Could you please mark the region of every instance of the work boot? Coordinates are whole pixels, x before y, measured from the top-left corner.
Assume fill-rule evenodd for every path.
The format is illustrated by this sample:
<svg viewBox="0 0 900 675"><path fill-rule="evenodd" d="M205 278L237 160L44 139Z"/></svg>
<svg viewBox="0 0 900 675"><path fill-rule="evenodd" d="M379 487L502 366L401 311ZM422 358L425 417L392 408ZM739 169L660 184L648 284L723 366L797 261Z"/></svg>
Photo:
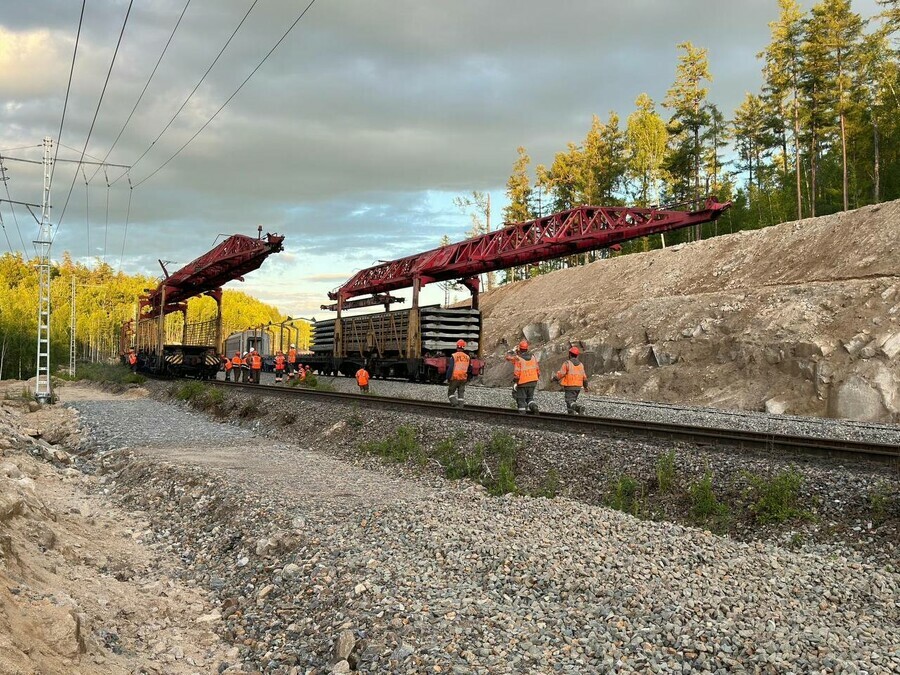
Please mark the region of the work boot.
<svg viewBox="0 0 900 675"><path fill-rule="evenodd" d="M449 404L450 402L451 407L457 407L458 403L458 398L456 394L451 394L453 395L448 396Z"/></svg>
<svg viewBox="0 0 900 675"><path fill-rule="evenodd" d="M457 405L459 406L457 407L463 408L465 404L463 399L458 399Z"/></svg>
<svg viewBox="0 0 900 675"><path fill-rule="evenodd" d="M539 412L539 408L536 402L534 401L530 401L527 406L528 413L532 414L536 414Z"/></svg>
<svg viewBox="0 0 900 675"><path fill-rule="evenodd" d="M584 413L584 406L581 404L575 404L573 407L578 415L583 415Z"/></svg>
<svg viewBox="0 0 900 675"><path fill-rule="evenodd" d="M577 412L574 406L568 406L567 410L567 414L570 415L575 415L578 413Z"/></svg>
<svg viewBox="0 0 900 675"><path fill-rule="evenodd" d="M519 408L521 409L518 409L518 413L521 415L525 415L527 411L523 408Z"/></svg>

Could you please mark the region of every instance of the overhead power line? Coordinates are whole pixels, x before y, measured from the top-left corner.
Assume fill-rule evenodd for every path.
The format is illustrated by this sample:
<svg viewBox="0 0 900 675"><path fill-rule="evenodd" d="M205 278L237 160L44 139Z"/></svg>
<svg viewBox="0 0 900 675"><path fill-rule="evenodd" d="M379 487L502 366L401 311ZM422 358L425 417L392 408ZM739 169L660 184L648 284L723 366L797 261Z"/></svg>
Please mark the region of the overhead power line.
<svg viewBox="0 0 900 675"><path fill-rule="evenodd" d="M22 252L25 256L27 248L19 225L12 198L11 197L8 183L9 179L6 175L6 169L3 163L4 157L0 154L0 179L4 183L5 191L7 195L7 199L10 203L10 208L19 238L22 244Z"/></svg>
<svg viewBox="0 0 900 675"><path fill-rule="evenodd" d="M304 10L301 12L297 18L268 52L259 63L220 107L200 128L197 132L160 166L148 175L134 185L134 187L138 187L151 178L182 152L216 117L230 102L241 90L291 32L314 4L317 0L311 0Z"/></svg>
<svg viewBox="0 0 900 675"><path fill-rule="evenodd" d="M110 148L100 162L106 161L117 144L132 118L147 90L168 48L171 43L180 24L192 0L187 0L181 13L150 75L141 92L128 116ZM93 180L100 168L99 166L92 175L90 180ZM107 183L109 187L109 182L107 177Z"/></svg>
<svg viewBox="0 0 900 675"><path fill-rule="evenodd" d="M134 0L130 0L117 43L97 106L92 121L81 155L79 162L84 159L85 153L96 122L114 65L122 40ZM52 239L58 231L64 217L66 209L77 179L77 170L73 176L73 180L70 186L67 197L65 202Z"/></svg>
<svg viewBox="0 0 900 675"><path fill-rule="evenodd" d="M257 4L259 0L254 0L227 40L205 72L184 101L169 121L160 132L157 136L137 159L131 163L132 168L136 166L150 151L171 126L204 81L247 19L249 15ZM122 177L120 176L114 183Z"/></svg>
<svg viewBox="0 0 900 675"><path fill-rule="evenodd" d="M48 188L52 187L53 172L55 167L57 157L66 113L76 59L86 4L86 0L83 0L75 43L66 92L59 130L57 137L57 146L52 167L51 168L50 178Z"/></svg>

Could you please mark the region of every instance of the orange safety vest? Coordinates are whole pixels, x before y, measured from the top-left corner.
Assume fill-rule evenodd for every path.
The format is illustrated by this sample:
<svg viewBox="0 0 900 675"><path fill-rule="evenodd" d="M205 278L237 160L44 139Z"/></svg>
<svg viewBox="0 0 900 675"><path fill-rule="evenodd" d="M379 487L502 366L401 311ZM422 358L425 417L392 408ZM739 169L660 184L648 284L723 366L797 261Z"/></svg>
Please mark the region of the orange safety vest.
<svg viewBox="0 0 900 675"><path fill-rule="evenodd" d="M468 378L468 371L470 363L470 357L465 352L457 351L452 354L453 362L454 360L451 379L455 381L466 381Z"/></svg>
<svg viewBox="0 0 900 675"><path fill-rule="evenodd" d="M243 363L242 359L237 355L232 358L231 362L233 367L240 367Z"/></svg>
<svg viewBox="0 0 900 675"><path fill-rule="evenodd" d="M225 360L224 358L224 367L226 372L230 371L232 369L233 365L231 361L231 360L226 358Z"/></svg>
<svg viewBox="0 0 900 675"><path fill-rule="evenodd" d="M128 363L133 366L137 363L137 357L135 353L131 352L128 356Z"/></svg>
<svg viewBox="0 0 900 675"><path fill-rule="evenodd" d="M520 385L527 384L538 381L540 372L537 361L534 357L529 361L517 356L514 369L514 375L516 382Z"/></svg>
<svg viewBox="0 0 900 675"><path fill-rule="evenodd" d="M571 360L567 360L563 365L560 371L556 375L562 387L582 387L586 379L586 375L584 365L580 363L577 366L573 364Z"/></svg>
<svg viewBox="0 0 900 675"><path fill-rule="evenodd" d="M360 387L368 385L370 377L368 372L364 368L359 370L358 370L355 376L357 382Z"/></svg>
<svg viewBox="0 0 900 675"><path fill-rule="evenodd" d="M290 364L292 364L296 363L296 349L290 349L288 353L288 359L287 359Z"/></svg>
<svg viewBox="0 0 900 675"><path fill-rule="evenodd" d="M275 370L284 370L285 358L283 355L277 355L275 358Z"/></svg>
<svg viewBox="0 0 900 675"><path fill-rule="evenodd" d="M251 368L254 370L260 370L262 367L262 357L258 353L254 353L251 357Z"/></svg>

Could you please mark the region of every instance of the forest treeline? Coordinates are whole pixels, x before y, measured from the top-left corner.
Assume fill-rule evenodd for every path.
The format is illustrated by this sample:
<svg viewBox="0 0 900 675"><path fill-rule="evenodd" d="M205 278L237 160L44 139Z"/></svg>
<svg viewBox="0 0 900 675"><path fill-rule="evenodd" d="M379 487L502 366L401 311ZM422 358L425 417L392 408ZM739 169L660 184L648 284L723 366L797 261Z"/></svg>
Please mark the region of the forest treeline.
<svg viewBox="0 0 900 675"><path fill-rule="evenodd" d="M628 205L643 206L694 203L708 194L735 204L718 222L665 235L669 244L841 211L900 197L900 75L897 33L900 26L900 0L880 0L884 12L870 21L853 11L851 0L821 0L806 13L796 0L779 0L780 16L770 24L771 41L759 55L764 83L760 91L748 92L739 107L727 115L709 97L714 78L707 51L688 42L677 45L678 59L673 83L659 104L643 93L636 98L634 111L623 121L615 111L604 120L595 115L584 140L558 152L549 166L538 164L532 172L528 152L521 146L507 185L509 204L502 213L506 223L520 222L583 205ZM596 256L579 256L507 272L505 281L591 260ZM663 241L657 236L625 244L622 253L662 246ZM484 232L484 223L476 216L472 235Z"/></svg>
<svg viewBox="0 0 900 675"><path fill-rule="evenodd" d="M104 361L118 355L120 326L134 317L138 297L145 289L157 287L158 280L148 276L122 274L98 259L92 267L76 262L66 253L60 262L51 267L51 373L61 365L68 365L70 357L70 330L72 314L72 281L75 280L75 331L76 359ZM38 288L37 261L23 259L21 255L8 253L0 257L0 379L26 379L34 375L36 362ZM242 292L226 289L222 298L223 335L253 326L282 322L287 318L276 309ZM216 306L212 298L193 298L188 303L188 323L215 318ZM179 323L182 317L177 313L168 317L169 323Z"/></svg>

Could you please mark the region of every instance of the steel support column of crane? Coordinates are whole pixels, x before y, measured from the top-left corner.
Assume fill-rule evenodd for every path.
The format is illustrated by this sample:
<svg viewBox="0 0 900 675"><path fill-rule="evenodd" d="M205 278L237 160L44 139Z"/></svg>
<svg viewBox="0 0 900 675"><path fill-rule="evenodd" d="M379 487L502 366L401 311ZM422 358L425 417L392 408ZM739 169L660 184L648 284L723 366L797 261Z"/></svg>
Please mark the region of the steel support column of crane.
<svg viewBox="0 0 900 675"><path fill-rule="evenodd" d="M329 294L339 312L347 300L361 295L383 293L402 288L420 287L433 282L474 277L480 274L526 264L532 264L564 256L608 247L629 240L713 221L731 206L731 202L721 203L710 197L702 210L690 212L643 208L585 206L522 223L515 224L467 240L361 270L342 286ZM336 340L339 332L339 321L336 325Z"/></svg>

